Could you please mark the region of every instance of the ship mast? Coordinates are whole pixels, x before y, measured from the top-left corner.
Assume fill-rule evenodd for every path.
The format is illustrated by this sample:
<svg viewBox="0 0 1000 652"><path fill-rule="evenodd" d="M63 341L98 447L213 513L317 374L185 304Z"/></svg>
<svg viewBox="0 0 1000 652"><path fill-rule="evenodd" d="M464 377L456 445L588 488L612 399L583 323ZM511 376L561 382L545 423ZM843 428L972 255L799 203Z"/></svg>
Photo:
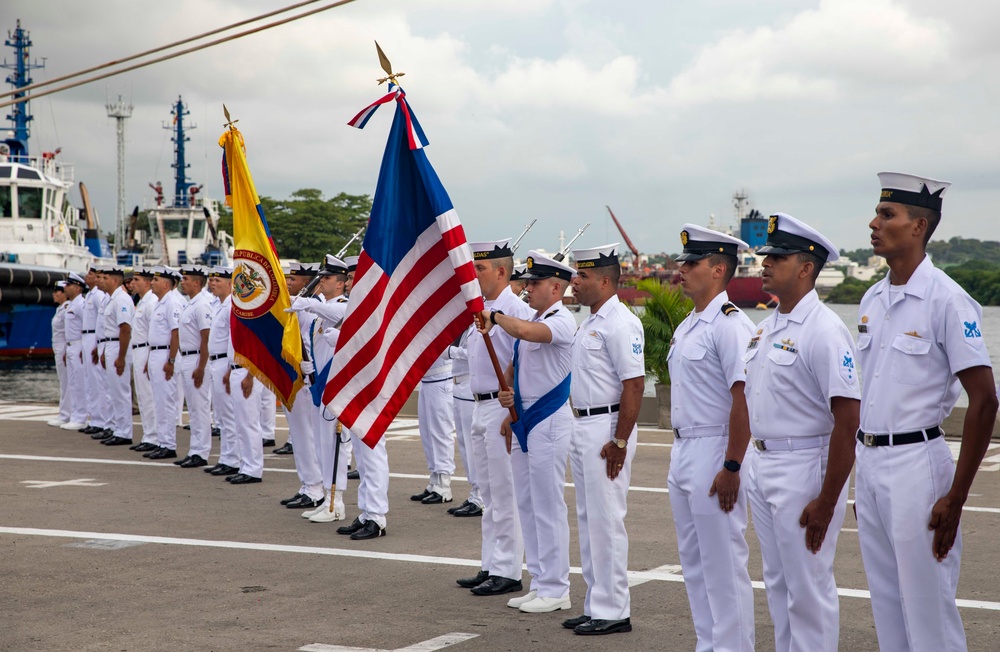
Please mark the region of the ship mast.
<svg viewBox="0 0 1000 652"><path fill-rule="evenodd" d="M127 102L119 95L117 103L108 102L106 106L108 117L113 117L116 121L117 149L117 197L115 229L115 245L118 250L125 250L128 244L126 240L125 203L125 120L131 117L133 108L132 104Z"/></svg>
<svg viewBox="0 0 1000 652"><path fill-rule="evenodd" d="M5 79L15 89L23 88L32 84L32 79L28 76L29 70L44 68L44 64L33 63L29 62L29 49L32 44L27 31L22 29L19 18L12 34L9 30L5 45L14 48L15 62L9 65L5 59L0 67L15 71ZM30 113L27 99L11 106L11 113L6 116L13 124L12 134L3 141L9 149L10 161L27 163L28 156L29 124L33 118ZM13 99L17 101L25 97L25 92L13 93Z"/></svg>
<svg viewBox="0 0 1000 652"><path fill-rule="evenodd" d="M172 141L175 146L175 162L171 165L175 170L175 191L172 206L178 208L190 206L189 189L196 184L187 178L186 169L191 166L185 162L185 143L191 139L185 135L184 117L190 113L185 107L180 96L170 112L174 116L173 125L165 125L164 128L173 130ZM194 129L195 125L190 125L187 129Z"/></svg>

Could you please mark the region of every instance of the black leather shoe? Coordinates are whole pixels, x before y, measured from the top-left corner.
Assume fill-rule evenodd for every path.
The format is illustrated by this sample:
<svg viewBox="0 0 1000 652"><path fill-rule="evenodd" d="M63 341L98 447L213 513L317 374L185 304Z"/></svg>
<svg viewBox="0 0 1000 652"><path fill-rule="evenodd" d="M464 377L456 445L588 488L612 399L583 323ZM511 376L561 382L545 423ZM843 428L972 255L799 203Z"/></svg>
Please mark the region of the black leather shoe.
<svg viewBox="0 0 1000 652"><path fill-rule="evenodd" d="M153 448L146 452L144 452L143 457L146 458L152 458L152 456L156 453L161 450L164 450L159 446L154 446Z"/></svg>
<svg viewBox="0 0 1000 652"><path fill-rule="evenodd" d="M207 465L207 460L206 460L198 455L190 456L188 460L181 464L180 463L181 468L193 468L202 467Z"/></svg>
<svg viewBox="0 0 1000 652"><path fill-rule="evenodd" d="M130 446L129 450L135 451L139 451L140 447L144 445L145 444L141 442L136 444L132 446Z"/></svg>
<svg viewBox="0 0 1000 652"><path fill-rule="evenodd" d="M106 429L104 430L99 430L90 435L91 439L96 440L100 440L107 439L113 436L113 431Z"/></svg>
<svg viewBox="0 0 1000 652"><path fill-rule="evenodd" d="M190 430L191 428L190 424L187 424L182 426L182 429L186 430Z"/></svg>
<svg viewBox="0 0 1000 652"><path fill-rule="evenodd" d="M132 444L132 440L119 437L112 437L102 441L101 443L108 446L119 446Z"/></svg>
<svg viewBox="0 0 1000 652"><path fill-rule="evenodd" d="M458 510L467 506L470 502L469 500L465 500L461 505L451 507L446 511L450 514L453 514Z"/></svg>
<svg viewBox="0 0 1000 652"><path fill-rule="evenodd" d="M444 504L442 503L452 502L452 499L445 499L442 495L437 492L431 492L428 496L421 500L421 503L426 505L437 504Z"/></svg>
<svg viewBox="0 0 1000 652"><path fill-rule="evenodd" d="M623 633L632 631L632 628L629 617L621 620L611 620L595 619L579 625L574 629L574 633L582 635L600 635L616 633Z"/></svg>
<svg viewBox="0 0 1000 652"><path fill-rule="evenodd" d="M562 622L562 627L573 630L578 626L588 622L592 619L585 614L580 616L568 619Z"/></svg>
<svg viewBox="0 0 1000 652"><path fill-rule="evenodd" d="M162 448L160 450L150 455L150 459L171 459L177 457L176 451L172 449Z"/></svg>
<svg viewBox="0 0 1000 652"><path fill-rule="evenodd" d="M350 535L351 540L366 540L386 536L387 530L378 525L374 520L370 520L365 522L362 527Z"/></svg>
<svg viewBox="0 0 1000 652"><path fill-rule="evenodd" d="M214 437L220 437L221 435L221 431L219 427L217 427L213 426L211 430L211 436Z"/></svg>
<svg viewBox="0 0 1000 652"><path fill-rule="evenodd" d="M293 447L291 442L287 442L286 444L281 447L274 450L273 453L280 455L286 455L293 454Z"/></svg>
<svg viewBox="0 0 1000 652"><path fill-rule="evenodd" d="M273 439L264 439L262 443L263 447L271 447L275 446L275 440Z"/></svg>
<svg viewBox="0 0 1000 652"><path fill-rule="evenodd" d="M360 474L358 469L348 470L347 477L350 480L360 480Z"/></svg>
<svg viewBox="0 0 1000 652"><path fill-rule="evenodd" d="M214 471L215 471L220 468L219 467L224 465L222 465L217 463L213 466L204 468L203 471L208 474L210 474Z"/></svg>
<svg viewBox="0 0 1000 652"><path fill-rule="evenodd" d="M142 442L134 448L135 451L144 453L156 450L158 447L157 445L147 442Z"/></svg>
<svg viewBox="0 0 1000 652"><path fill-rule="evenodd" d="M474 577L461 578L456 581L459 586L469 589L476 587L489 579L489 572L486 570L481 570Z"/></svg>
<svg viewBox="0 0 1000 652"><path fill-rule="evenodd" d="M179 466L185 463L190 460L191 456L189 456L189 455L172 463Z"/></svg>
<svg viewBox="0 0 1000 652"><path fill-rule="evenodd" d="M84 434L91 435L102 431L104 429L89 425L77 431Z"/></svg>
<svg viewBox="0 0 1000 652"><path fill-rule="evenodd" d="M411 495L410 500L413 501L421 501L431 495L431 491L425 489L419 494Z"/></svg>
<svg viewBox="0 0 1000 652"><path fill-rule="evenodd" d="M481 507L474 503L470 502L465 506L454 511L451 515L458 517L480 517L483 515L483 511Z"/></svg>
<svg viewBox="0 0 1000 652"><path fill-rule="evenodd" d="M243 484L260 483L262 482L262 478L250 476L241 473L233 476L230 480L230 484L234 485Z"/></svg>
<svg viewBox="0 0 1000 652"><path fill-rule="evenodd" d="M521 581L497 576L489 576L487 580L471 589L472 594L480 596L500 595L512 592L519 592L523 590L523 586Z"/></svg>
<svg viewBox="0 0 1000 652"><path fill-rule="evenodd" d="M313 509L318 507L325 502L325 498L313 499L306 495L302 495L297 499L285 504L285 507L291 509Z"/></svg>
<svg viewBox="0 0 1000 652"><path fill-rule="evenodd" d="M296 501L301 498L305 494L297 493L292 497L287 499L280 500L280 505L286 505L292 502Z"/></svg>
<svg viewBox="0 0 1000 652"><path fill-rule="evenodd" d="M217 476L232 476L238 474L238 468L230 466L220 464L217 469L210 472L210 475Z"/></svg>
<svg viewBox="0 0 1000 652"><path fill-rule="evenodd" d="M342 526L336 530L338 534L347 535L352 535L363 527L364 527L364 523L357 516L350 525Z"/></svg>

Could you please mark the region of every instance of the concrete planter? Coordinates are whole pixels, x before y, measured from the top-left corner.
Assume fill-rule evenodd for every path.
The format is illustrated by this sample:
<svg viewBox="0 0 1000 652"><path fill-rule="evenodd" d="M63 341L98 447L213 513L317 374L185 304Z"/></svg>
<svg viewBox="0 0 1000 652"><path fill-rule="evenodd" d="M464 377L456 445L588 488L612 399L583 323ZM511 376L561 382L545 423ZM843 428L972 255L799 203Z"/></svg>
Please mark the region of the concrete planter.
<svg viewBox="0 0 1000 652"><path fill-rule="evenodd" d="M671 414L670 385L656 383L655 388L658 412L658 427L662 429L671 429Z"/></svg>

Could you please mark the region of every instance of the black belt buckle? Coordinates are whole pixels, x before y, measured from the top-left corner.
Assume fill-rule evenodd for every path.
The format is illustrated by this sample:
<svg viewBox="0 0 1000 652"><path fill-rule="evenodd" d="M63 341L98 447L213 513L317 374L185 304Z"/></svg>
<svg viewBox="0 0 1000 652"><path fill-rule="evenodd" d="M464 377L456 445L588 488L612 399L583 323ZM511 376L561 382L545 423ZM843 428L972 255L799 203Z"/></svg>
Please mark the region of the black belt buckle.
<svg viewBox="0 0 1000 652"><path fill-rule="evenodd" d="M499 391L495 392L487 393L478 393L474 394L474 398L477 402L491 400L499 398Z"/></svg>

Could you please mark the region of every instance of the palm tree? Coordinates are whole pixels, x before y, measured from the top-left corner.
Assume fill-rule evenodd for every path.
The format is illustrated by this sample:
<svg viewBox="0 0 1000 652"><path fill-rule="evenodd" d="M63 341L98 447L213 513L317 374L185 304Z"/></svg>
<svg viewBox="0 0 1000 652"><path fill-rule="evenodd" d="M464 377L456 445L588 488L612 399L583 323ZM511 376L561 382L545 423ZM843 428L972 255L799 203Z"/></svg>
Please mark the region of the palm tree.
<svg viewBox="0 0 1000 652"><path fill-rule="evenodd" d="M654 379L660 411L659 424L661 428L669 428L669 413L670 380L667 356L677 327L693 309L693 302L683 294L680 286L667 283L654 278L647 278L638 281L636 288L649 294L644 304L644 309L639 316L643 326L645 340L644 353L646 376Z"/></svg>

